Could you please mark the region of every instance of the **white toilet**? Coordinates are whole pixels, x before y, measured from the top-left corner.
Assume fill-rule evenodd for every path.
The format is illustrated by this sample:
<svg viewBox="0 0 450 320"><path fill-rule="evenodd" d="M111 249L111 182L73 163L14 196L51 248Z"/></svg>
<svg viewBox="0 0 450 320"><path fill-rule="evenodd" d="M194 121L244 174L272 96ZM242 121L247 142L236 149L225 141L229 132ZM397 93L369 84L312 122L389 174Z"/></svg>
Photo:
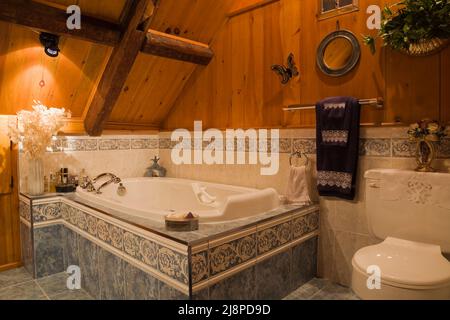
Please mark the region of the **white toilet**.
<svg viewBox="0 0 450 320"><path fill-rule="evenodd" d="M450 174L438 173L417 173L409 171L385 169L367 171L365 175L366 181L366 213L371 234L384 242L379 244L362 248L353 256L352 289L362 299L404 300L409 299L450 299L450 263L442 254L441 250L445 253L450 253ZM376 274L379 270L381 277L380 285L377 289Z"/></svg>

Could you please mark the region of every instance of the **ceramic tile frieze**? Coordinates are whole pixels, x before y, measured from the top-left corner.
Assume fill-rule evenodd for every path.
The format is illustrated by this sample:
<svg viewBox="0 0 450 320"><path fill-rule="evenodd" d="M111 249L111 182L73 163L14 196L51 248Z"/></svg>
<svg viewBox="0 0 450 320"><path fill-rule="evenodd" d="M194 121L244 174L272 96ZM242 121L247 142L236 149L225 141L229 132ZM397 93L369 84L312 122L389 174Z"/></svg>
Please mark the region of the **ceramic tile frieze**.
<svg viewBox="0 0 450 320"><path fill-rule="evenodd" d="M131 138L122 138L118 137L106 138L101 138L69 137L59 137L52 141L51 148L51 152L72 152L95 151L127 150L134 149L159 149L159 139L155 137Z"/></svg>
<svg viewBox="0 0 450 320"><path fill-rule="evenodd" d="M316 152L316 139L302 139L294 138L293 141L293 151L296 152L302 152L308 154L315 154Z"/></svg>
<svg viewBox="0 0 450 320"><path fill-rule="evenodd" d="M257 235L253 234L218 246L209 250L210 274L212 276L236 266L251 259L256 257L256 236Z"/></svg>
<svg viewBox="0 0 450 320"><path fill-rule="evenodd" d="M361 139L360 142L360 155L365 156L391 157L391 140L389 139Z"/></svg>
<svg viewBox="0 0 450 320"><path fill-rule="evenodd" d="M34 222L41 222L55 220L61 218L60 203L61 202L53 202L55 203L51 203L43 204L33 205L32 211L33 219Z"/></svg>
<svg viewBox="0 0 450 320"><path fill-rule="evenodd" d="M443 139L438 146L438 157L444 159L449 159L450 157L450 139Z"/></svg>
<svg viewBox="0 0 450 320"><path fill-rule="evenodd" d="M205 251L191 255L191 266L192 282L193 284L198 283L208 278L209 274L208 251Z"/></svg>
<svg viewBox="0 0 450 320"><path fill-rule="evenodd" d="M275 148L273 148L271 138L267 139L266 143L239 139L232 141L223 141L224 150L230 150L251 152L255 151L259 146L259 150L269 152L289 153L298 151L313 155L316 153L316 138L292 137L294 138L280 138L275 141ZM383 157L406 157L410 158L415 156L416 144L407 138L360 138L360 156ZM444 139L438 146L438 157L442 159L446 159L450 158L450 139ZM159 149L171 149L179 142L172 142L170 138L159 138ZM201 145L205 150L209 142L202 141L201 143L193 142L193 149L200 149Z"/></svg>
<svg viewBox="0 0 450 320"><path fill-rule="evenodd" d="M309 214L298 217L293 219L292 224L292 235L293 239L297 239L302 237L314 231L319 229L319 212L314 212Z"/></svg>
<svg viewBox="0 0 450 320"><path fill-rule="evenodd" d="M257 236L258 242L258 254L260 255L275 249L289 242L291 239L292 234L291 229L291 221L289 221L266 229L258 232Z"/></svg>
<svg viewBox="0 0 450 320"><path fill-rule="evenodd" d="M24 201L20 200L19 203L19 214L22 218L31 223L31 208L29 204Z"/></svg>
<svg viewBox="0 0 450 320"><path fill-rule="evenodd" d="M415 142L408 139L393 139L392 142L392 152L394 157L413 157L415 156L416 148L416 144Z"/></svg>

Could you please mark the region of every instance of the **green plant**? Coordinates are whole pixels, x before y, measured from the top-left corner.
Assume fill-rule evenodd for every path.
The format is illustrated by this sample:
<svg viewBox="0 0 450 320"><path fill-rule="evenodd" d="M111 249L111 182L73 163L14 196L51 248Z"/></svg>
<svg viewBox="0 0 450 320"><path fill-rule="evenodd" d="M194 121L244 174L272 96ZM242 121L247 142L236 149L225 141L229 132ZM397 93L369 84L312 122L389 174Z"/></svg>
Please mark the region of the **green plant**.
<svg viewBox="0 0 450 320"><path fill-rule="evenodd" d="M407 50L411 44L417 43L421 40L427 40L435 38L447 39L450 38L450 0L403 0L395 4L385 6L382 12L381 28L378 34L384 41L384 45L388 45L394 49L399 50ZM363 42L371 48L372 52L375 52L375 38L372 36L363 36Z"/></svg>

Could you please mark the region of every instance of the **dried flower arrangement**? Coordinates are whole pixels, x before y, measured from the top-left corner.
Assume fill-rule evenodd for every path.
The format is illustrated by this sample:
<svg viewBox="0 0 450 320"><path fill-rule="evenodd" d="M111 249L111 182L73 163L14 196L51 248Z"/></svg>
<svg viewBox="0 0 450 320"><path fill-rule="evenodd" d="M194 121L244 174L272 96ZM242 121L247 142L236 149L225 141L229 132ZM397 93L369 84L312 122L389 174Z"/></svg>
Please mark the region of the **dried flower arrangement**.
<svg viewBox="0 0 450 320"><path fill-rule="evenodd" d="M425 119L415 123L411 124L409 129L408 134L411 140L425 140L429 141L438 142L443 138L447 136L447 133L445 127L441 126L438 121Z"/></svg>
<svg viewBox="0 0 450 320"><path fill-rule="evenodd" d="M21 142L24 154L31 159L37 159L43 156L47 149L51 144L53 135L63 128L65 124L64 120L70 118L71 114L64 109L48 108L40 103L39 101L35 101L32 107L33 111L23 110L17 113L17 122L15 126L9 126L9 134L12 141L16 143Z"/></svg>

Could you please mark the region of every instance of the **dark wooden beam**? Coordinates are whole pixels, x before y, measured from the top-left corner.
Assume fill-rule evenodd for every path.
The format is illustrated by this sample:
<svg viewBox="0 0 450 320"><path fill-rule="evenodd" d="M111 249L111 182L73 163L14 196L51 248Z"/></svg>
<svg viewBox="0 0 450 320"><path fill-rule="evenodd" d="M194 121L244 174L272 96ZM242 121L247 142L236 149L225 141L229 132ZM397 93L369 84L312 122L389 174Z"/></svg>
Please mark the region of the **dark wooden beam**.
<svg viewBox="0 0 450 320"><path fill-rule="evenodd" d="M113 46L119 43L121 36L121 31L118 25L86 16L82 16L82 24L80 30L69 30L66 25L68 16L65 11L43 4L27 0L0 0L0 20L60 35L67 35L79 38L93 42Z"/></svg>
<svg viewBox="0 0 450 320"><path fill-rule="evenodd" d="M198 42L171 35L153 30L149 30L147 34L147 38L145 43L142 48L142 52L153 55L177 60L189 62L202 65L206 65L210 62L214 55L209 46Z"/></svg>
<svg viewBox="0 0 450 320"><path fill-rule="evenodd" d="M115 24L83 15L82 18L82 25L80 30L69 30L66 25L67 15L64 10L28 0L0 0L0 20L21 25L55 34L80 38L92 42L115 47L120 42L122 35L122 29L129 25L131 16L125 13L122 19L122 24ZM213 54L209 46L190 40L151 30L147 35L146 40L142 48L143 53L204 65L208 64L211 59ZM148 30L150 20L151 12L144 12L142 19L136 28L142 31ZM127 11L131 12L136 5L136 1L128 1L127 7ZM153 6L156 6L157 0L152 0Z"/></svg>
<svg viewBox="0 0 450 320"><path fill-rule="evenodd" d="M105 125L120 95L123 86L131 70L135 60L145 40L148 28L149 20L146 15L148 6L152 0L136 0L131 7L126 30L120 42L114 49L100 81L88 111L84 122L86 131L90 136L100 136Z"/></svg>

